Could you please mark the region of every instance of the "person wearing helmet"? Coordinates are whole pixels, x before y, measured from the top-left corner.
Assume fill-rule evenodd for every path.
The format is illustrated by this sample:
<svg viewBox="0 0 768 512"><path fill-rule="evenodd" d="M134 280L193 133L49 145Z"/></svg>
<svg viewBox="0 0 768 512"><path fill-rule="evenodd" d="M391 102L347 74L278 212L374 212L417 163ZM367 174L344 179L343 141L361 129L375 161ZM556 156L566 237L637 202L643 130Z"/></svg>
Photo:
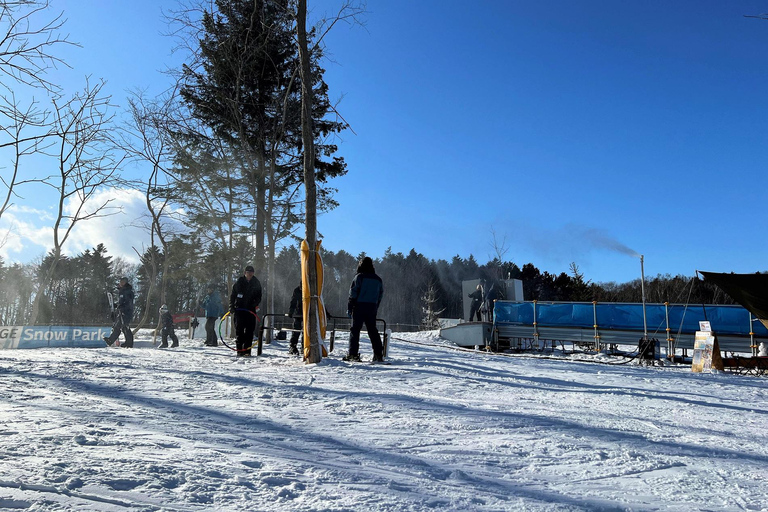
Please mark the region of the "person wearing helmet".
<svg viewBox="0 0 768 512"><path fill-rule="evenodd" d="M112 346L122 333L125 337L125 341L122 346L126 348L132 348L134 339L130 326L134 311L134 292L127 276L120 279L118 287L118 303L115 310L113 329L110 336L103 338L108 346Z"/></svg>
<svg viewBox="0 0 768 512"><path fill-rule="evenodd" d="M170 337L172 341L172 348L179 346L178 337L175 335L174 328L173 318L166 304L161 306L160 311L162 327L161 335L162 335L160 348L168 348L167 338Z"/></svg>

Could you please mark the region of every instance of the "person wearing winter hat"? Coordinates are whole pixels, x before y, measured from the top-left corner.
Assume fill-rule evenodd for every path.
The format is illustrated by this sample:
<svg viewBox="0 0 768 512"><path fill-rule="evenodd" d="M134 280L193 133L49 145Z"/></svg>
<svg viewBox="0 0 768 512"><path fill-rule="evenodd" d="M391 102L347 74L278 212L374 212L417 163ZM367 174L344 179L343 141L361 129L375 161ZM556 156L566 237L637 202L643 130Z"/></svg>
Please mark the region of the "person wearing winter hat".
<svg viewBox="0 0 768 512"><path fill-rule="evenodd" d="M370 338L374 354L373 361L378 362L383 361L383 347L376 323L377 312L383 296L383 284L381 279L375 272L371 257L366 257L361 260L350 288L348 303L348 315L352 320L349 339L349 352L342 360L349 361L360 361L359 350L359 340L361 328L365 325Z"/></svg>
<svg viewBox="0 0 768 512"><path fill-rule="evenodd" d="M475 291L469 294L468 297L472 299L471 304L469 318L470 322L474 321L475 314L477 317L477 321L482 321L481 312L483 300L483 296L482 285L478 284Z"/></svg>
<svg viewBox="0 0 768 512"><path fill-rule="evenodd" d="M132 348L134 339L130 326L134 312L134 292L127 277L122 277L119 282L118 289L118 302L116 307L113 327L110 336L103 338L107 345L112 346L122 333L126 339L122 346L126 348Z"/></svg>
<svg viewBox="0 0 768 512"><path fill-rule="evenodd" d="M174 331L174 324L172 316L167 305L163 304L160 309L162 328L161 335L162 335L160 348L168 348L168 344L167 342L169 336L172 341L171 347L174 348L179 346L179 341Z"/></svg>
<svg viewBox="0 0 768 512"><path fill-rule="evenodd" d="M230 297L229 310L234 319L236 338L237 356L250 356L257 322L256 312L262 297L262 287L259 281L254 275L254 267L249 265L244 268L244 274L234 283Z"/></svg>

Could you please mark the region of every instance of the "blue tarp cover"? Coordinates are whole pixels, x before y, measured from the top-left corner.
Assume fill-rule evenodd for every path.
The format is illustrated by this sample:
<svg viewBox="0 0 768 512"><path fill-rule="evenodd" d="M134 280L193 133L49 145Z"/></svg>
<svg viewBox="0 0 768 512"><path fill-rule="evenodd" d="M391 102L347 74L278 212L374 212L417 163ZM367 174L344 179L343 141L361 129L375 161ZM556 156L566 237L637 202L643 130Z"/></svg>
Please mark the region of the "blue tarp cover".
<svg viewBox="0 0 768 512"><path fill-rule="evenodd" d="M648 333L665 333L667 326L666 315L668 311L671 334L681 333L692 334L699 330L699 321L709 320L714 333L749 336L750 332L750 324L755 336L768 337L768 330L754 318L750 321L750 313L741 306L731 305L669 305L667 309L664 304L652 303L645 306ZM632 330L643 331L643 305L636 303L607 303L594 305L590 303L544 303L535 303L536 321L539 326L592 328L596 324L599 329ZM534 325L534 302L516 302L496 301L494 311L495 322L522 325Z"/></svg>

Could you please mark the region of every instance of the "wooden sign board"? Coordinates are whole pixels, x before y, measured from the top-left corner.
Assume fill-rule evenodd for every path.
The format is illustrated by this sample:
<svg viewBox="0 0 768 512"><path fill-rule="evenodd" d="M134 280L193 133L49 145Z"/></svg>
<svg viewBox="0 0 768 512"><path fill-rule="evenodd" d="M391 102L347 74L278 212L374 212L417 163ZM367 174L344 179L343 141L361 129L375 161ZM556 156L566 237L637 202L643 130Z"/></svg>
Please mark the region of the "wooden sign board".
<svg viewBox="0 0 768 512"><path fill-rule="evenodd" d="M695 335L694 351L692 365L692 372L699 372L708 371L715 369L723 371L724 367L717 339L713 332L707 331L697 331Z"/></svg>

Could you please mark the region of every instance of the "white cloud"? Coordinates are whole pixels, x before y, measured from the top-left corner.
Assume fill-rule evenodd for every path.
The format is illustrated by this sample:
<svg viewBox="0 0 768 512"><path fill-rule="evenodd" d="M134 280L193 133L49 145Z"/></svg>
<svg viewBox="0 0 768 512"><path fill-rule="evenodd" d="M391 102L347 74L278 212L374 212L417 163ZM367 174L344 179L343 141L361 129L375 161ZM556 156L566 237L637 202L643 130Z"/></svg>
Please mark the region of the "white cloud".
<svg viewBox="0 0 768 512"><path fill-rule="evenodd" d="M50 219L50 215L43 210L27 207L21 207L14 205L4 212L3 216L0 220L0 256L7 262L25 262L48 250L52 244L52 228L39 225Z"/></svg>
<svg viewBox="0 0 768 512"><path fill-rule="evenodd" d="M136 190L111 188L99 192L92 197L84 211L88 212L109 200L109 215L93 218L78 222L64 245L64 253L72 257L103 242L110 256L120 256L133 263L137 263L139 259L135 251L142 253L149 247L150 239L148 230L149 220L146 208L145 197L142 192ZM53 244L52 226L54 218L50 213L28 207L14 207L0 219L0 237L8 233L7 241L0 249L0 255L7 261L26 262L50 250ZM65 203L65 211L68 215L74 212L76 204L73 200ZM179 222L172 222L172 228L178 231L184 228Z"/></svg>

